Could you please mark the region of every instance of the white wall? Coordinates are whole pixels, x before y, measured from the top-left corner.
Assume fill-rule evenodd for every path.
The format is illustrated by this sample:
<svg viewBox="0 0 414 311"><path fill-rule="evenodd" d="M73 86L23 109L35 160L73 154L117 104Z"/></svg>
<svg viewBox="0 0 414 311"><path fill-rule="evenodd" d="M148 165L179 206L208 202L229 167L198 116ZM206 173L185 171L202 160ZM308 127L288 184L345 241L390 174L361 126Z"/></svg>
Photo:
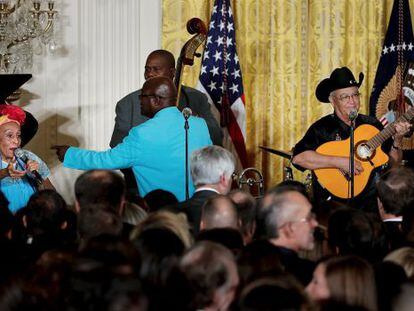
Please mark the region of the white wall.
<svg viewBox="0 0 414 311"><path fill-rule="evenodd" d="M73 185L76 178L81 172L64 168L57 160L54 152L48 148L55 144L68 144L90 149L103 150L108 148L114 124L116 102L125 95L141 86L143 82L143 68L148 52L161 47L161 0L58 0L55 8L60 11L60 20L57 28L60 28L62 48L54 55L35 59L35 65L33 69L33 78L23 87L26 91L21 101L21 105L34 114L40 124L39 132L27 147L46 161L52 172L51 180L59 192L71 203L73 202Z"/></svg>

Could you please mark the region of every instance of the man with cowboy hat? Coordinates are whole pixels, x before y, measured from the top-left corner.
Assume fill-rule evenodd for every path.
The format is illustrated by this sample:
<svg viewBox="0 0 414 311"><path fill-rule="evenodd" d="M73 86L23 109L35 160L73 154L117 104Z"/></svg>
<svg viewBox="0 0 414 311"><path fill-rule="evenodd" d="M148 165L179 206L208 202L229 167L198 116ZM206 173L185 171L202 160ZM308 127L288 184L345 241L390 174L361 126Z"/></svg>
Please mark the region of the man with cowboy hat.
<svg viewBox="0 0 414 311"><path fill-rule="evenodd" d="M358 83L348 67L342 67L334 70L329 77L321 81L316 89L316 96L318 100L324 103L330 103L334 110L333 114L324 117L315 122L308 130L305 135L296 145L294 149L292 161L295 167L301 170L309 169L311 170L325 168L337 168L349 174L349 157L343 157L322 155L315 150L324 143L331 141L348 139L350 135L350 130L351 120L355 120L355 128L363 124L373 125L380 130L384 129L382 125L376 118L365 115L357 114L360 107L360 94L358 90L362 83L364 77L363 73L359 73L359 79ZM411 125L407 122L398 122L389 126L394 126L396 130L393 141L390 137L382 146L383 151L389 155L391 164L399 164L402 159L402 153L401 148L403 136L409 131ZM372 178L362 193L355 198L354 206L361 207L369 211L376 212L376 199L375 194L374 179ZM314 194L316 203L321 203L333 196L314 181ZM363 170L362 163L355 159L354 170L356 175L360 174Z"/></svg>

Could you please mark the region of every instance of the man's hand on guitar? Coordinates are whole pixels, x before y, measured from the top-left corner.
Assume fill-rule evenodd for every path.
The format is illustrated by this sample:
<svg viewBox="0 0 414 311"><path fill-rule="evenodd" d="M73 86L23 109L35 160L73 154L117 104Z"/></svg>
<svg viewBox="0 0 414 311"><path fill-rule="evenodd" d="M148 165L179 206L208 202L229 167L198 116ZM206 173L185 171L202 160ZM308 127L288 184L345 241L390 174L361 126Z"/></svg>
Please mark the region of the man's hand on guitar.
<svg viewBox="0 0 414 311"><path fill-rule="evenodd" d="M412 125L408 122L404 121L400 121L393 124L393 125L396 131L395 135L394 136L394 141L397 141L395 142L400 143L404 135L408 133L411 129Z"/></svg>
<svg viewBox="0 0 414 311"><path fill-rule="evenodd" d="M337 164L337 168L341 170L343 172L347 174L351 173L350 172L349 162L349 158L347 157L337 157L338 161ZM362 173L364 170L360 161L356 160L354 162L354 175L358 175Z"/></svg>

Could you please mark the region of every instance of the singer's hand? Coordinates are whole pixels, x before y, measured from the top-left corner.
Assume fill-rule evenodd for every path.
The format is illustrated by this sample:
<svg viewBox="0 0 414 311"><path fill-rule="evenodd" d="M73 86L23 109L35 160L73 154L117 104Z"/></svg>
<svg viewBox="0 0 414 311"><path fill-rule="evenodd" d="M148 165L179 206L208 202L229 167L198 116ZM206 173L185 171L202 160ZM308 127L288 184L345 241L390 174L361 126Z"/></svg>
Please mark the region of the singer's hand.
<svg viewBox="0 0 414 311"><path fill-rule="evenodd" d="M21 171L14 169L13 163L11 162L9 162L7 168L8 176L14 179L16 179L24 177L26 174L26 172L25 171Z"/></svg>
<svg viewBox="0 0 414 311"><path fill-rule="evenodd" d="M33 160L28 160L26 166L26 168L28 172L37 171L39 170L39 163Z"/></svg>
<svg viewBox="0 0 414 311"><path fill-rule="evenodd" d="M55 149L59 160L62 162L64 161L65 153L66 155L67 149L71 146L65 145L54 145L50 148L53 149Z"/></svg>

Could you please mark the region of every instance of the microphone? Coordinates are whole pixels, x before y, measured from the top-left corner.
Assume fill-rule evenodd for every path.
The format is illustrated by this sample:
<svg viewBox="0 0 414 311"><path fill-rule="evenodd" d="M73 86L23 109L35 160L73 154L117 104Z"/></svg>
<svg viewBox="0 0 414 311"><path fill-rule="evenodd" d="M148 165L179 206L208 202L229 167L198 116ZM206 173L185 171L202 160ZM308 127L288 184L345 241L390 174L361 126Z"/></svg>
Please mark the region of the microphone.
<svg viewBox="0 0 414 311"><path fill-rule="evenodd" d="M192 111L189 107L185 107L182 111L182 113L185 119L188 120L188 118L192 115Z"/></svg>
<svg viewBox="0 0 414 311"><path fill-rule="evenodd" d="M29 160L29 159L26 154L21 148L17 148L14 152L15 157L18 158L26 165ZM44 183L43 182L43 180L40 174L35 170L31 171L31 172L33 175L35 180L40 184Z"/></svg>
<svg viewBox="0 0 414 311"><path fill-rule="evenodd" d="M349 121L353 121L357 118L358 114L358 111L356 110L351 110L348 116Z"/></svg>

